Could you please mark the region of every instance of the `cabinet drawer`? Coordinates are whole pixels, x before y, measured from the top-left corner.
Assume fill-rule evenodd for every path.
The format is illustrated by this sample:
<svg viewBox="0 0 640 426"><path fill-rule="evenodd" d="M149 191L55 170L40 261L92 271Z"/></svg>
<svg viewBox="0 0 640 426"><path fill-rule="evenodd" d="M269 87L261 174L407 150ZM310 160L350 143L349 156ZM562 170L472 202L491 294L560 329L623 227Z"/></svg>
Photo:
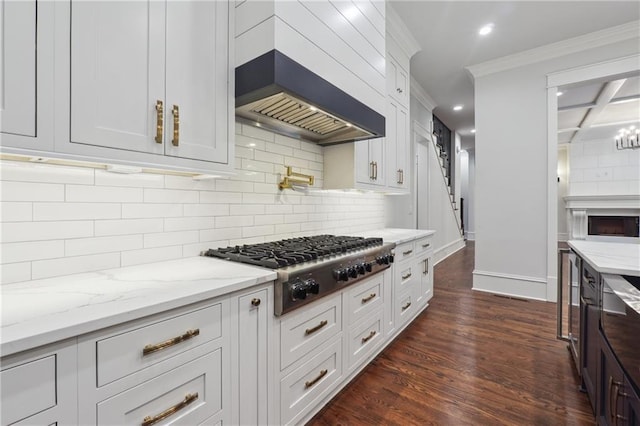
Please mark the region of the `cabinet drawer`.
<svg viewBox="0 0 640 426"><path fill-rule="evenodd" d="M423 253L434 250L433 249L431 239L431 237L425 237L415 241L415 255L417 256Z"/></svg>
<svg viewBox="0 0 640 426"><path fill-rule="evenodd" d="M10 424L52 407L56 405L56 367L57 355L52 355L46 357L2 370L0 374L2 409L1 421L3 425Z"/></svg>
<svg viewBox="0 0 640 426"><path fill-rule="evenodd" d="M412 262L401 265L396 265L394 283L395 294L401 294L407 291L413 284L415 282L419 280L419 276L422 272L420 268L423 264L416 264Z"/></svg>
<svg viewBox="0 0 640 426"><path fill-rule="evenodd" d="M304 364L281 380L281 420L282 424L296 423L306 412L308 408L315 406L318 400L333 389L333 385L342 377L342 362L341 339L337 338L323 350Z"/></svg>
<svg viewBox="0 0 640 426"><path fill-rule="evenodd" d="M222 409L222 349L220 348L212 352L144 383L97 404L97 423L107 425L144 425L146 420L165 415L162 425L181 424L198 424L209 418Z"/></svg>
<svg viewBox="0 0 640 426"><path fill-rule="evenodd" d="M396 299L395 314L395 318L396 326L399 327L403 326L414 314L417 308L417 299L416 295L415 286L411 286L408 291L404 293Z"/></svg>
<svg viewBox="0 0 640 426"><path fill-rule="evenodd" d="M383 310L379 309L370 316L352 328L349 333L348 342L349 370L360 365L363 359L382 343L383 337Z"/></svg>
<svg viewBox="0 0 640 426"><path fill-rule="evenodd" d="M97 383L99 387L107 384L194 347L222 336L221 320L222 306L219 303L208 307L103 339L96 342L97 360Z"/></svg>
<svg viewBox="0 0 640 426"><path fill-rule="evenodd" d="M349 326L353 325L369 314L383 304L384 274L381 273L351 288L346 295L347 299L349 316Z"/></svg>
<svg viewBox="0 0 640 426"><path fill-rule="evenodd" d="M319 303L309 305L299 313L295 313L289 317L282 320L280 324L281 330L281 370L285 368L316 347L341 331L342 323L342 314L341 293L337 294Z"/></svg>
<svg viewBox="0 0 640 426"><path fill-rule="evenodd" d="M413 257L415 253L414 242L409 242L398 245L394 250L395 254L395 263L399 263L405 260L407 260Z"/></svg>

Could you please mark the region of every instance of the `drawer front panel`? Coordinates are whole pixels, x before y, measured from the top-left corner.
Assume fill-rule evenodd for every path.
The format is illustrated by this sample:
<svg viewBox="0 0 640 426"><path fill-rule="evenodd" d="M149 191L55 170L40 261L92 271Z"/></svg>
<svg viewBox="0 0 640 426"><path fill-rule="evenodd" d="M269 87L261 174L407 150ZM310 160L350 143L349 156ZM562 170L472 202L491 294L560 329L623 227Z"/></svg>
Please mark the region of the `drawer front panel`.
<svg viewBox="0 0 640 426"><path fill-rule="evenodd" d="M222 309L220 303L215 305L182 315L97 341L96 345L98 370L97 379L97 385L102 386L194 347L220 337L222 333L221 322ZM144 353L146 347L148 354Z"/></svg>
<svg viewBox="0 0 640 426"><path fill-rule="evenodd" d="M5 369L0 372L0 378L2 409L1 421L3 425L10 424L52 407L56 405L56 354L40 359Z"/></svg>
<svg viewBox="0 0 640 426"><path fill-rule="evenodd" d="M420 265L416 266L416 264L412 262L412 263L400 265L396 265L395 276L394 278L395 294L401 294L407 291L412 286L414 282L420 280L420 275L422 271L419 268Z"/></svg>
<svg viewBox="0 0 640 426"><path fill-rule="evenodd" d="M383 310L381 308L370 317L364 319L361 323L353 327L350 331L348 341L349 370L360 365L363 359L379 346L383 341Z"/></svg>
<svg viewBox="0 0 640 426"><path fill-rule="evenodd" d="M415 288L411 287L408 291L396 299L395 314L396 323L397 327L400 327L406 323L414 314L417 308L417 300Z"/></svg>
<svg viewBox="0 0 640 426"><path fill-rule="evenodd" d="M359 285L358 285L348 291L347 298L349 317L349 326L354 324L375 310L383 304L384 274L379 274Z"/></svg>
<svg viewBox="0 0 640 426"><path fill-rule="evenodd" d="M415 253L415 248L413 242L404 243L399 245L394 249L395 255L395 262L398 263L413 257Z"/></svg>
<svg viewBox="0 0 640 426"><path fill-rule="evenodd" d="M296 423L301 416L321 398L328 392L332 391L333 385L342 377L342 362L341 339L336 339L317 355L281 380L281 420L283 424Z"/></svg>
<svg viewBox="0 0 640 426"><path fill-rule="evenodd" d="M222 348L212 352L144 383L97 404L97 411L98 424L113 425L140 425L147 421L163 416L164 420L158 423L163 425L184 424L199 424L222 409Z"/></svg>
<svg viewBox="0 0 640 426"><path fill-rule="evenodd" d="M426 252L430 251L434 250L433 249L431 241L431 237L426 237L415 241L415 255L419 255Z"/></svg>
<svg viewBox="0 0 640 426"><path fill-rule="evenodd" d="M341 293L337 294L318 303L309 304L299 313L295 313L289 317L282 320L280 324L281 330L281 369L284 369L313 349L329 339L341 331L342 321L342 314Z"/></svg>

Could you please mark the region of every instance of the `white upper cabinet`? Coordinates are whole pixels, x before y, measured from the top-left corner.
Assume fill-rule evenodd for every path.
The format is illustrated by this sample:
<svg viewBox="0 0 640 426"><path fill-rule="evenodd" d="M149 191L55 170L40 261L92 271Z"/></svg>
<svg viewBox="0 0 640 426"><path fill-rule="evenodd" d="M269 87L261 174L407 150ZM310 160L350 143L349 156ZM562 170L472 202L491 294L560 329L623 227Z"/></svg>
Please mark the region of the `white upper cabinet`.
<svg viewBox="0 0 640 426"><path fill-rule="evenodd" d="M389 95L407 109L409 106L409 98L410 94L409 79L409 74L408 69L403 68L400 61L396 60L394 56L391 52L388 52L387 57L387 91Z"/></svg>
<svg viewBox="0 0 640 426"><path fill-rule="evenodd" d="M387 107L386 127L387 137L387 156L385 160L387 167L387 184L390 188L394 188L400 190L409 190L410 172L410 168L409 153L410 149L409 132L409 111L393 99L389 99Z"/></svg>
<svg viewBox="0 0 640 426"><path fill-rule="evenodd" d="M51 84L53 59L49 53L53 42L53 32L52 5L46 2L26 1L11 1L3 0L0 4L0 46L1 50L0 61L2 92L0 99L0 127L3 145L18 145L33 149L50 149L52 145L52 131L53 127L52 112L52 88Z"/></svg>

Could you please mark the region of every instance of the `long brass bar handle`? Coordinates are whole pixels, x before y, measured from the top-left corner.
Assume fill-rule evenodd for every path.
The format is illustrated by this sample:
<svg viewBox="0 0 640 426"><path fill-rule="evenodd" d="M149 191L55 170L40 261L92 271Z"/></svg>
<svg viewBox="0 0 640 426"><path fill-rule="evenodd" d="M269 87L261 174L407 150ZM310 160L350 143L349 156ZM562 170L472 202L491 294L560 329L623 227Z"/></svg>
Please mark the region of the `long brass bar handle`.
<svg viewBox="0 0 640 426"><path fill-rule="evenodd" d="M427 275L428 271L428 259L426 259L425 258L424 263L423 275Z"/></svg>
<svg viewBox="0 0 640 426"><path fill-rule="evenodd" d="M411 277L412 275L412 273L410 272L407 274L402 276L402 280L405 280Z"/></svg>
<svg viewBox="0 0 640 426"><path fill-rule="evenodd" d="M362 338L362 344L366 343L367 342L374 337L377 333L377 331L373 330L372 330L368 336Z"/></svg>
<svg viewBox="0 0 640 426"><path fill-rule="evenodd" d="M173 136L172 143L175 147L179 146L179 129L180 123L179 110L179 106L177 105L173 105L172 111L173 117Z"/></svg>
<svg viewBox="0 0 640 426"><path fill-rule="evenodd" d="M370 163L370 179L373 180L374 178L374 163L372 160Z"/></svg>
<svg viewBox="0 0 640 426"><path fill-rule="evenodd" d="M378 176L378 167L377 162L373 162L374 168L374 180L377 180Z"/></svg>
<svg viewBox="0 0 640 426"><path fill-rule="evenodd" d="M404 171L405 170L401 169L401 184L404 184Z"/></svg>
<svg viewBox="0 0 640 426"><path fill-rule="evenodd" d="M407 309L411 306L411 302L407 302L407 304L401 308L403 312L404 311Z"/></svg>
<svg viewBox="0 0 640 426"><path fill-rule="evenodd" d="M401 175L402 171L403 170L399 169L397 171L397 183L400 184L402 183L402 180Z"/></svg>
<svg viewBox="0 0 640 426"><path fill-rule="evenodd" d="M177 404L154 416L148 416L143 419L141 426L150 426L157 423L166 418L176 413L189 405L198 399L198 392L191 394L187 394L183 400Z"/></svg>
<svg viewBox="0 0 640 426"><path fill-rule="evenodd" d="M414 250L410 250L406 251L402 253L404 257L405 256L410 255L413 251Z"/></svg>
<svg viewBox="0 0 640 426"><path fill-rule="evenodd" d="M305 389L307 389L311 387L315 384L321 379L328 373L328 370L326 369L322 369L324 370L321 370L318 376L310 381L306 381L305 384Z"/></svg>
<svg viewBox="0 0 640 426"><path fill-rule="evenodd" d="M156 134L155 139L156 143L162 144L163 140L163 125L164 117L163 100L157 100L156 103L157 124L156 129Z"/></svg>
<svg viewBox="0 0 640 426"><path fill-rule="evenodd" d="M368 302L374 298L376 297L376 293L371 293L369 296L362 298L362 304L364 304Z"/></svg>
<svg viewBox="0 0 640 426"><path fill-rule="evenodd" d="M309 335L319 330L328 324L328 321L326 320L322 320L318 325L311 328L306 329L305 331L305 335Z"/></svg>
<svg viewBox="0 0 640 426"><path fill-rule="evenodd" d="M152 344L146 345L143 349L143 357L150 354L170 347L199 335L201 330L195 329L193 330L189 330L182 335L173 338L157 344Z"/></svg>

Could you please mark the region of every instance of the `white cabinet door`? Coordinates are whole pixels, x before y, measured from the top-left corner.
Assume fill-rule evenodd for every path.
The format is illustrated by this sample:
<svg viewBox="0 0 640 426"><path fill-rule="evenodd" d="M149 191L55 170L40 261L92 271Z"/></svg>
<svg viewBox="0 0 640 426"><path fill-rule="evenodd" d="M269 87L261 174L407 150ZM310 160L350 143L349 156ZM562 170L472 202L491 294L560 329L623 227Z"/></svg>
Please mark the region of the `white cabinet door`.
<svg viewBox="0 0 640 426"><path fill-rule="evenodd" d="M241 296L237 298L238 308L238 378L239 382L237 394L233 396L236 400L234 405L238 411L238 424L245 425L268 424L268 395L267 338L269 319L268 288L263 289Z"/></svg>
<svg viewBox="0 0 640 426"><path fill-rule="evenodd" d="M3 149L10 146L19 149L51 150L53 145L53 2L2 0L0 4L0 77L0 129Z"/></svg>
<svg viewBox="0 0 640 426"><path fill-rule="evenodd" d="M156 101L164 102L165 26L165 4L157 1L121 2L104 1L100 2L72 1L71 9L71 141L75 143L162 154L164 150L161 138L156 142L158 123L156 108Z"/></svg>
<svg viewBox="0 0 640 426"><path fill-rule="evenodd" d="M166 60L165 153L172 156L223 163L227 163L228 129L227 67L229 62L228 54L229 20L228 2L215 1L195 2L168 1L167 6Z"/></svg>
<svg viewBox="0 0 640 426"><path fill-rule="evenodd" d="M355 177L357 182L365 184L369 184L373 183L373 161L370 157L369 148L370 140L364 140L355 142Z"/></svg>
<svg viewBox="0 0 640 426"><path fill-rule="evenodd" d="M388 52L387 55L387 65L386 69L387 73L387 93L407 109L409 106L409 74L395 58Z"/></svg>
<svg viewBox="0 0 640 426"><path fill-rule="evenodd" d="M387 185L392 188L408 190L409 186L410 173L409 168L409 150L408 129L409 123L407 110L401 106L395 101L390 99L387 106L387 157L385 160L388 165L387 176Z"/></svg>

